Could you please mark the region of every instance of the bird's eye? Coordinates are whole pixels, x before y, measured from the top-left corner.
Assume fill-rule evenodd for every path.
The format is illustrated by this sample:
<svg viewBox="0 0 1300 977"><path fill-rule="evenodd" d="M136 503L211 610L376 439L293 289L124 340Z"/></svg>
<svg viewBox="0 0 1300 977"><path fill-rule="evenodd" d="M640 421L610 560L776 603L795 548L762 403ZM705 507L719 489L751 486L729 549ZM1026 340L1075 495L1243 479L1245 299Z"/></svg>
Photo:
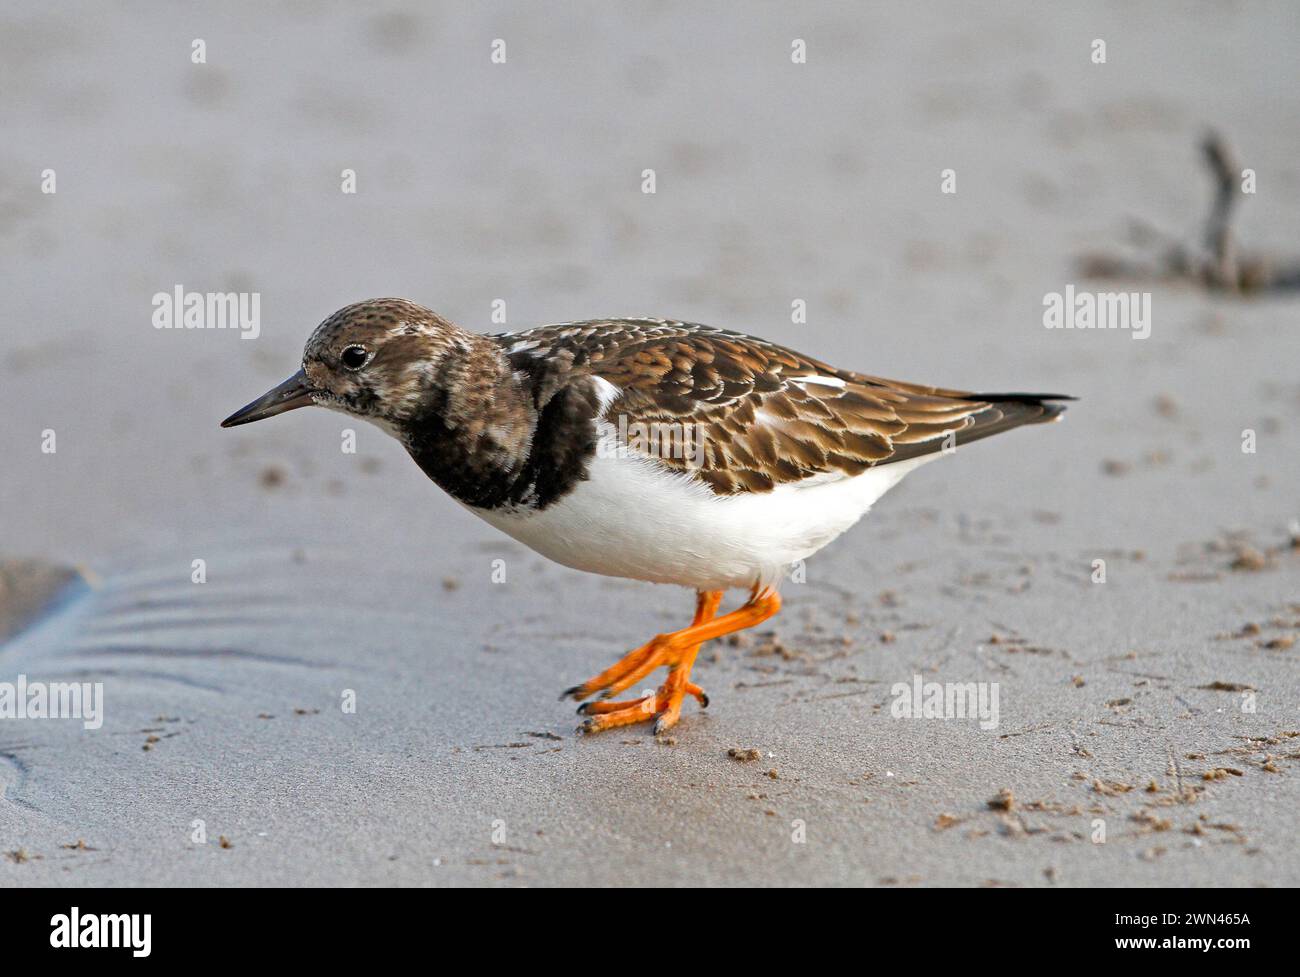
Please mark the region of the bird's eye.
<svg viewBox="0 0 1300 977"><path fill-rule="evenodd" d="M359 370L370 360L370 353L364 346L352 345L345 348L342 352L340 358L342 365L349 370Z"/></svg>

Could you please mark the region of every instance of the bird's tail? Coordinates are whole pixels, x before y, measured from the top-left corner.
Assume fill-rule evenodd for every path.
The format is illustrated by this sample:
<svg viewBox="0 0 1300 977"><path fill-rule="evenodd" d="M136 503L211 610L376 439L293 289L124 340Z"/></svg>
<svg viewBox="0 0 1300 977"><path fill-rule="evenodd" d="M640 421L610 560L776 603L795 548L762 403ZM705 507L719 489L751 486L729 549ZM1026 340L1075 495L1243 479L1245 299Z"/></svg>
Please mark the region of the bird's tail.
<svg viewBox="0 0 1300 977"><path fill-rule="evenodd" d="M968 399L982 401L997 405L1009 416L1015 418L1015 423L1010 426L1033 423L1043 423L1055 420L1067 409L1065 404L1055 402L1077 400L1075 396L1055 394L1012 392L1014 393L977 393L969 395Z"/></svg>

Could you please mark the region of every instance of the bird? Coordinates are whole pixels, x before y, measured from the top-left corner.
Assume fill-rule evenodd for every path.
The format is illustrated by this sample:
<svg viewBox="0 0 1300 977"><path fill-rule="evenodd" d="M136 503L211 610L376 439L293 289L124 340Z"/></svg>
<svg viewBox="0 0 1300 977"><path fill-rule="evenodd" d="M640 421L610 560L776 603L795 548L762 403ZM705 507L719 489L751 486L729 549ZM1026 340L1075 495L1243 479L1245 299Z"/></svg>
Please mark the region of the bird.
<svg viewBox="0 0 1300 977"><path fill-rule="evenodd" d="M700 645L766 622L781 610L780 584L791 571L854 525L882 495L914 469L971 442L1021 426L1058 420L1071 396L1057 394L975 393L891 380L840 369L758 337L695 323L657 318L615 318L569 322L498 334L474 333L407 299L379 298L348 305L326 318L307 340L298 372L221 422L231 428L315 404L371 422L398 440L424 474L469 511L538 553L570 568L604 575L691 588L696 610L689 626L655 636L605 670L562 693L578 703L583 735L651 720L656 736L677 725L687 696L706 708L710 698L690 677ZM618 697L661 667L668 671L657 689L627 700ZM722 614L724 594L735 588L748 594L741 606Z"/></svg>

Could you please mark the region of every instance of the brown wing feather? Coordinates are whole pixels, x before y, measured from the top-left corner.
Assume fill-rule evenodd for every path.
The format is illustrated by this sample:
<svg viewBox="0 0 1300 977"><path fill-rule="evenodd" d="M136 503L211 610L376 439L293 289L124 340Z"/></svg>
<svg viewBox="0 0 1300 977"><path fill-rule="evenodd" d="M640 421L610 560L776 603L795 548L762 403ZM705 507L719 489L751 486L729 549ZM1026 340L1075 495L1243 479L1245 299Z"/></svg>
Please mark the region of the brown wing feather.
<svg viewBox="0 0 1300 977"><path fill-rule="evenodd" d="M671 468L694 474L720 495L771 491L775 486L833 472L856 475L870 468L938 451L952 439L959 445L1024 424L1052 420L1064 407L1041 402L1050 395L984 395L888 380L838 369L764 340L710 327L663 320L598 320L549 326L497 338L520 357L561 357L568 381L584 374L600 377L622 391L608 406L603 419L637 447L654 446L654 455Z"/></svg>

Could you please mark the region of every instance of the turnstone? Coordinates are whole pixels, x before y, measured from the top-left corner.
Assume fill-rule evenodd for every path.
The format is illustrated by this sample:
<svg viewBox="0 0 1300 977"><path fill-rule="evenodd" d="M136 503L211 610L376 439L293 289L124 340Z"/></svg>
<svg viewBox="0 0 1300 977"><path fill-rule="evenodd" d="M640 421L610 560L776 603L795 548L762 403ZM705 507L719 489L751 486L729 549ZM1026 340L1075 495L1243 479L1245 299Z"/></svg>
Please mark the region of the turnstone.
<svg viewBox="0 0 1300 977"><path fill-rule="evenodd" d="M306 342L300 371L221 423L230 428L315 403L373 422L399 440L426 475L476 515L536 551L566 566L594 573L692 587L698 598L690 626L655 638L563 695L582 701L583 733L654 719L656 733L675 725L687 694L706 707L709 698L689 677L701 643L760 624L779 612L778 585L787 572L847 530L902 476L953 447L1024 425L1058 419L1067 396L1023 393L979 394L887 380L843 370L758 338L693 323L641 318L571 322L498 335L473 334L412 302L388 297L350 305L327 318ZM657 692L627 701L611 701L662 665L669 670ZM719 616L724 591L747 589L745 604Z"/></svg>

